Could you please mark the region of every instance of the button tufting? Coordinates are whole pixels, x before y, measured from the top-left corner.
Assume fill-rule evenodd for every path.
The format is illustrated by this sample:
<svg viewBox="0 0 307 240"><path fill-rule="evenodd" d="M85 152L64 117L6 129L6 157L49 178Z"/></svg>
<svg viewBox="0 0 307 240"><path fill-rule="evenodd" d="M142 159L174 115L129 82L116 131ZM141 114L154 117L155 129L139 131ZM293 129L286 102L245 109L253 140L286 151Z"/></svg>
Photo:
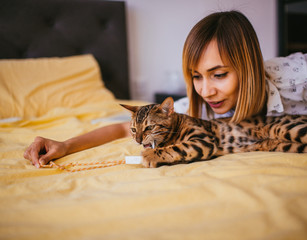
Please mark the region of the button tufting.
<svg viewBox="0 0 307 240"><path fill-rule="evenodd" d="M19 58L26 58L27 56L27 49L25 48L23 49L18 49L18 54Z"/></svg>
<svg viewBox="0 0 307 240"><path fill-rule="evenodd" d="M81 47L76 47L75 49L75 53L79 55L79 54L83 54L81 53L83 52Z"/></svg>
<svg viewBox="0 0 307 240"><path fill-rule="evenodd" d="M55 24L55 19L53 18L46 18L44 21L47 26L52 28Z"/></svg>
<svg viewBox="0 0 307 240"><path fill-rule="evenodd" d="M104 30L105 29L107 29L109 21L108 19L99 19L99 24L100 28Z"/></svg>

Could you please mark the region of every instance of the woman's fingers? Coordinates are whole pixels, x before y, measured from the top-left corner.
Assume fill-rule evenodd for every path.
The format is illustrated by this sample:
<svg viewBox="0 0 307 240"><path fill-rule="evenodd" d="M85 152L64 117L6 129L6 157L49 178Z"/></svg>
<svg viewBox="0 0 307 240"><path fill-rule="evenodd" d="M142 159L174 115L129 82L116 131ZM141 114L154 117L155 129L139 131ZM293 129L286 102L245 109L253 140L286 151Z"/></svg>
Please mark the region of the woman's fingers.
<svg viewBox="0 0 307 240"><path fill-rule="evenodd" d="M40 166L45 165L50 161L56 157L56 152L55 148L50 148L52 149L48 149L50 150L46 152L46 154L41 155L38 160L40 165Z"/></svg>
<svg viewBox="0 0 307 240"><path fill-rule="evenodd" d="M39 159L41 151L42 152L46 152L45 143L46 141L47 140L41 137L36 137L34 141L26 150L24 154L24 157L32 162L32 164L38 168L40 167Z"/></svg>

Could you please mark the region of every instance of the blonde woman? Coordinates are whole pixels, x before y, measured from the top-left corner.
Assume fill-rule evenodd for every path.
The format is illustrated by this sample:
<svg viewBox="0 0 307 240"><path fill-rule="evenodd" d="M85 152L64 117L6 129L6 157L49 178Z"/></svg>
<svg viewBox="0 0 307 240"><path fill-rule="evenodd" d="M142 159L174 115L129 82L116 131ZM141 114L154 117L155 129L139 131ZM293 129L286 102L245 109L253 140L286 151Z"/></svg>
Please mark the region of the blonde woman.
<svg viewBox="0 0 307 240"><path fill-rule="evenodd" d="M263 111L266 103L265 78L265 73L262 55L256 34L252 26L246 17L242 14L235 11L212 14L202 20L195 25L188 36L184 46L183 55L183 71L187 87L187 93L190 101L189 114L195 117L201 117L201 107L204 102L207 107L208 115L215 113L225 113L235 108L232 120L238 122L246 118L259 113Z"/></svg>
<svg viewBox="0 0 307 240"><path fill-rule="evenodd" d="M236 11L214 13L204 18L193 27L186 40L183 51L183 71L186 83L188 98L178 101L175 105L175 109L185 112L194 117L209 118L222 117L226 116L231 117L233 122L239 122L244 119L259 114L269 115L292 114L307 114L307 65L306 60L307 56L299 53L292 55L287 58L278 58L268 63L265 69L257 36L249 20L241 13ZM24 157L32 162L38 168L52 160L76 152L100 145L118 138L129 136L129 123L122 123L100 128L86 134L61 142L39 137L25 150ZM270 76L270 80L266 80L266 69Z"/></svg>

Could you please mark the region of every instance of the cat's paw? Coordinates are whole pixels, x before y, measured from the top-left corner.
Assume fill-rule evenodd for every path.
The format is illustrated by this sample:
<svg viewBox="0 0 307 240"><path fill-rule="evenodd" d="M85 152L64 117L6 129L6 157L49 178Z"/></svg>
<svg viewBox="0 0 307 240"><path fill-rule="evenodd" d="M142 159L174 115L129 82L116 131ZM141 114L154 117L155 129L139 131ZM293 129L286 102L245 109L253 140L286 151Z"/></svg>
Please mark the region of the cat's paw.
<svg viewBox="0 0 307 240"><path fill-rule="evenodd" d="M142 161L142 165L145 167L149 168L153 168L157 167L158 161L159 163L159 159L155 154L155 150L153 149L145 149L142 153L143 158Z"/></svg>

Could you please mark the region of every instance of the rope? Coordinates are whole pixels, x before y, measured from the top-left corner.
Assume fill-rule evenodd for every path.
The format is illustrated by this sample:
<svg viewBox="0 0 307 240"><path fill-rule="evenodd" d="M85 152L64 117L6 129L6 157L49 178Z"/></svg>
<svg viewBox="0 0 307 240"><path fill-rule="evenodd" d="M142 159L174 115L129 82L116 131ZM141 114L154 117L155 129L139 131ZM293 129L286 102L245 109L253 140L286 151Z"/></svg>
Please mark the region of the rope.
<svg viewBox="0 0 307 240"><path fill-rule="evenodd" d="M76 172L80 171L89 170L95 169L108 167L118 165L125 164L125 161L123 160L119 161L115 161L117 162L111 161L100 162L84 163L72 163L64 164L60 165L55 163L52 161L48 162L50 163L46 165L41 165L41 167L46 168L56 168L64 171L71 172ZM71 169L75 167L79 167L81 166L92 166L90 167L79 168Z"/></svg>

